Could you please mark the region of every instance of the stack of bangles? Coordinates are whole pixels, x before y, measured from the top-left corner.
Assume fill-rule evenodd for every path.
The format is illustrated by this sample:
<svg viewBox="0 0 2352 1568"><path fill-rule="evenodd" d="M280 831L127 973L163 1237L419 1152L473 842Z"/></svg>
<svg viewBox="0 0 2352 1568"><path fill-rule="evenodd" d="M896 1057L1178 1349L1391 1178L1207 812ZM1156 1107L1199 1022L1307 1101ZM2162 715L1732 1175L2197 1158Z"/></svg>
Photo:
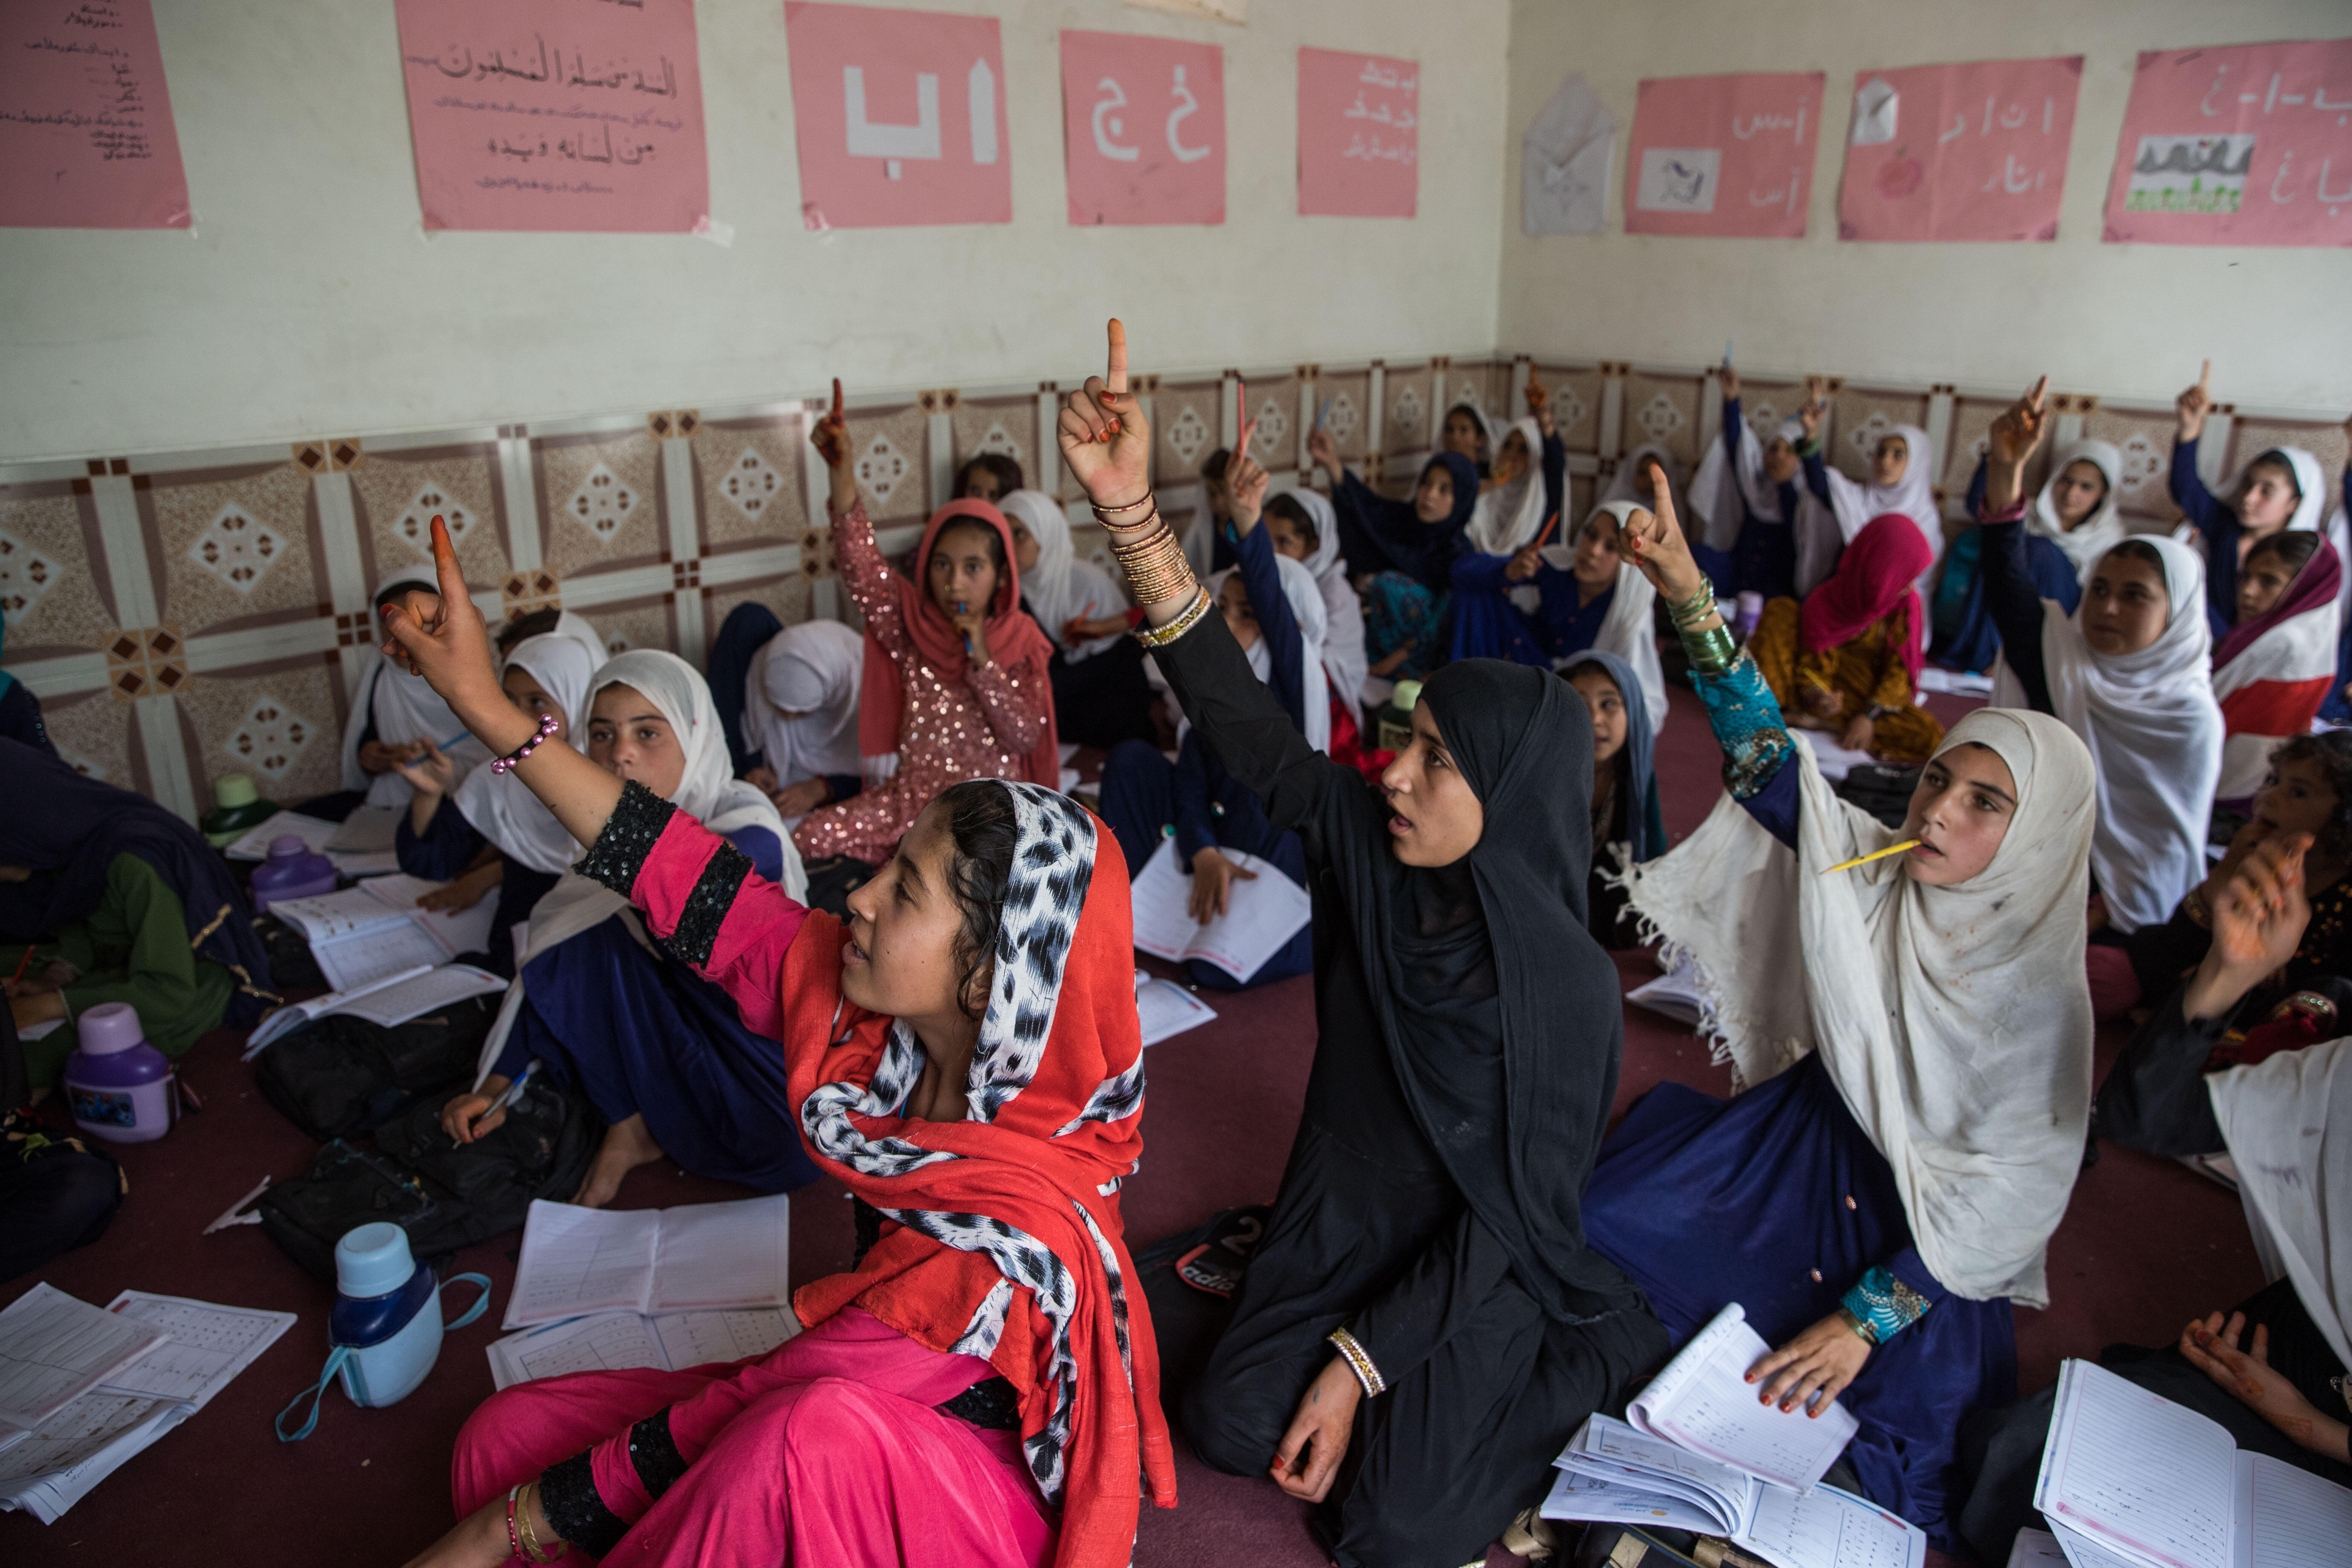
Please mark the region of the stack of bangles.
<svg viewBox="0 0 2352 1568"><path fill-rule="evenodd" d="M1146 647L1160 647L1179 639L1207 615L1213 602L1200 585L1175 534L1160 518L1150 490L1137 500L1118 507L1093 506L1095 515L1112 534L1111 552L1134 599L1142 605L1160 604L1191 592L1192 601L1177 618L1158 629L1138 625L1132 634ZM1131 521L1122 521L1124 514L1144 513ZM1120 539L1121 533L1140 533L1138 537Z"/></svg>
<svg viewBox="0 0 2352 1568"><path fill-rule="evenodd" d="M1668 605L1669 614L1696 673L1714 675L1729 670L1737 658L1737 647L1719 614L1712 584L1704 580L1700 587L1688 600ZM1702 630L1698 624L1714 616L1716 625Z"/></svg>

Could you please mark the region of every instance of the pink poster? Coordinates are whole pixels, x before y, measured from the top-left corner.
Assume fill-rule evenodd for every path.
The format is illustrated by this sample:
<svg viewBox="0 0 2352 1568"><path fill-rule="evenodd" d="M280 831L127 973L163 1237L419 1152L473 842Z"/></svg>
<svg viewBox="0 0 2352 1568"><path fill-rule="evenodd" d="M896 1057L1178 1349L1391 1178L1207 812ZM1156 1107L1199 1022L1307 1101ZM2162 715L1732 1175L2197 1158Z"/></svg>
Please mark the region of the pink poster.
<svg viewBox="0 0 2352 1568"><path fill-rule="evenodd" d="M1223 50L1217 46L1122 34L1065 30L1061 35L1068 215L1072 225L1223 224L1225 214L1225 116L1222 78Z"/></svg>
<svg viewBox="0 0 2352 1568"><path fill-rule="evenodd" d="M191 226L190 204L149 0L106 0L99 5L68 0L9 0L0 6L0 226L26 227L136 228Z"/></svg>
<svg viewBox="0 0 2352 1568"><path fill-rule="evenodd" d="M993 17L793 1L784 5L804 225L810 229L1011 222L1012 195L999 24Z"/></svg>
<svg viewBox="0 0 2352 1568"><path fill-rule="evenodd" d="M1694 236L1799 237L1805 234L1811 173L1815 161L1825 76L1822 73L1780 73L1644 79L1639 86L1625 179L1625 231Z"/></svg>
<svg viewBox="0 0 2352 1568"><path fill-rule="evenodd" d="M2109 242L2297 247L2352 245L2352 38L2142 53L2138 60L2106 205L2105 237Z"/></svg>
<svg viewBox="0 0 2352 1568"><path fill-rule="evenodd" d="M1839 205L1841 239L1869 242L2054 240L2084 57L2074 57L1927 66L1859 73Z"/></svg>
<svg viewBox="0 0 2352 1568"><path fill-rule="evenodd" d="M637 5L577 4L571 0L395 0L424 226L428 229L603 232L688 232L708 226L709 177L692 0L644 0Z"/></svg>
<svg viewBox="0 0 2352 1568"><path fill-rule="evenodd" d="M1298 50L1298 211L1301 216L1413 217L1417 209L1418 65L1410 60L1303 47Z"/></svg>

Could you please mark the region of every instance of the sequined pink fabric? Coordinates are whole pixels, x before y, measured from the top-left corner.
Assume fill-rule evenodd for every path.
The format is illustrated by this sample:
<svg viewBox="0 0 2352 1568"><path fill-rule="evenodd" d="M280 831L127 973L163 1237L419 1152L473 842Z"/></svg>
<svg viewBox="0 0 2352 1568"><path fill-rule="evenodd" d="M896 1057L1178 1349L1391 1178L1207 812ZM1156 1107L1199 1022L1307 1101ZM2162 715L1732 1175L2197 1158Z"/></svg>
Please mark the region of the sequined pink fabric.
<svg viewBox="0 0 2352 1568"><path fill-rule="evenodd" d="M898 598L861 499L847 514L830 513L835 563L876 642L898 668L904 697L898 770L891 779L845 802L810 814L793 832L794 844L806 862L843 854L877 865L889 858L898 839L930 799L953 784L983 777L1022 778L1022 760L1040 743L1051 700L1047 672L1024 661L1007 668L993 662L973 668L965 680L950 681L918 653L900 618Z"/></svg>

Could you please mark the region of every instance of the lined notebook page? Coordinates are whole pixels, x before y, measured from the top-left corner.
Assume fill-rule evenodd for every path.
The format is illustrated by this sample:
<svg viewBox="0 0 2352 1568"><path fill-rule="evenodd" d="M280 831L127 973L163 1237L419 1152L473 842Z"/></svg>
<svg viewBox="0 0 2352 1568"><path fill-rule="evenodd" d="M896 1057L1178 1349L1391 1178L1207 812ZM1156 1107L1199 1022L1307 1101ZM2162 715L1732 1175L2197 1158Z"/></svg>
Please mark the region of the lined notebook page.
<svg viewBox="0 0 2352 1568"><path fill-rule="evenodd" d="M1759 1403L1758 1388L1745 1383L1746 1371L1769 1351L1736 1303L1727 1306L1679 1352L1629 1410L1636 1426L1782 1488L1801 1490L1817 1483L1856 1432L1857 1421L1844 1407L1831 1401L1816 1417Z"/></svg>
<svg viewBox="0 0 2352 1568"><path fill-rule="evenodd" d="M536 1199L530 1205L515 1284L503 1325L510 1330L589 1313L624 1309L642 1312L651 1291L656 1241L664 1218L658 1210L602 1211Z"/></svg>
<svg viewBox="0 0 2352 1568"><path fill-rule="evenodd" d="M2035 1497L2036 1506L2052 1520L2116 1545L2164 1568L2231 1568L2236 1447L2224 1427L2086 1361L2065 1362Z"/></svg>
<svg viewBox="0 0 2352 1568"><path fill-rule="evenodd" d="M788 1199L781 1195L664 1210L650 1310L667 1312L688 1309L781 1306L788 1300Z"/></svg>
<svg viewBox="0 0 2352 1568"><path fill-rule="evenodd" d="M1924 1533L1891 1513L1833 1487L1821 1486L1802 1493L1767 1490L1760 1498L1753 1527L1734 1539L1778 1563L1804 1568L1921 1568L1926 1550Z"/></svg>
<svg viewBox="0 0 2352 1568"><path fill-rule="evenodd" d="M2269 1456L2241 1452L2238 1458L2238 1529L2250 1544L2238 1552L2238 1568L2339 1568L2352 1558L2352 1490Z"/></svg>
<svg viewBox="0 0 2352 1568"><path fill-rule="evenodd" d="M0 1312L0 1419L20 1428L36 1428L77 1398L120 1372L168 1339L168 1331L105 1311L42 1282Z"/></svg>
<svg viewBox="0 0 2352 1568"><path fill-rule="evenodd" d="M782 1308L739 1310L685 1312L651 1321L670 1369L681 1371L702 1365L738 1361L769 1352L801 1331L794 1314Z"/></svg>
<svg viewBox="0 0 2352 1568"><path fill-rule="evenodd" d="M646 1319L634 1312L617 1312L583 1317L529 1331L499 1340L488 1348L495 1384L501 1390L514 1384L581 1372L646 1368L667 1370L669 1366Z"/></svg>

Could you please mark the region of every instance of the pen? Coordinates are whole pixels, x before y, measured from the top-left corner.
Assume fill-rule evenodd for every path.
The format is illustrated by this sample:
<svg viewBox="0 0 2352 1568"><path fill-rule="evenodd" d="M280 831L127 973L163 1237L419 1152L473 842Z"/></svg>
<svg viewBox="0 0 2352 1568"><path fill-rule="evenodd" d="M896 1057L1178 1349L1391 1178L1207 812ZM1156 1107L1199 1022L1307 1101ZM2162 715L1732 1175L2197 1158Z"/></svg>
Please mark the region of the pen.
<svg viewBox="0 0 2352 1568"><path fill-rule="evenodd" d="M508 1089L493 1104L485 1115L505 1110L519 1098L526 1085L541 1064L538 1058L533 1058Z"/></svg>
<svg viewBox="0 0 2352 1568"><path fill-rule="evenodd" d="M1824 868L1822 876L1851 868L1906 851L1917 846L1923 841L1914 838L1901 841L1872 853L1855 858Z"/></svg>

